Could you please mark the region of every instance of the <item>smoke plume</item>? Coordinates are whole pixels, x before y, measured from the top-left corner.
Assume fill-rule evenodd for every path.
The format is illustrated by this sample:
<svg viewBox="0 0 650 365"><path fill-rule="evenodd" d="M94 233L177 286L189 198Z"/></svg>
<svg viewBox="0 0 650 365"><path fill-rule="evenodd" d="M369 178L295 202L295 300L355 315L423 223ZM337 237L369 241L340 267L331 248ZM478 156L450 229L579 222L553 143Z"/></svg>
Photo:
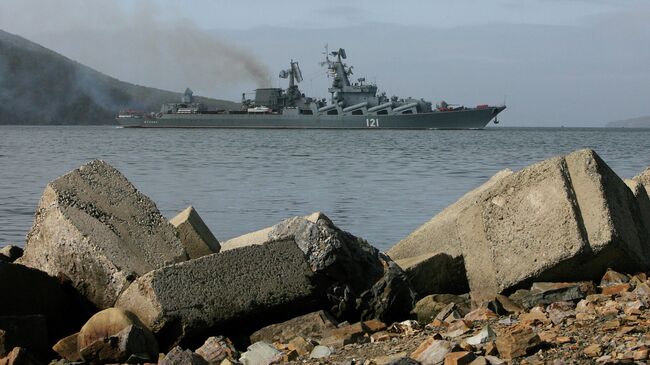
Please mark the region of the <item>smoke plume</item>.
<svg viewBox="0 0 650 365"><path fill-rule="evenodd" d="M6 26L5 30L22 35L82 63L122 80L180 92L187 86L204 95L217 96L226 94L235 86L238 90L242 85L263 87L270 85L270 72L253 54L242 46L232 44L182 18L184 8L172 4L147 1L120 4L114 1L84 0L68 0L64 2L54 2L43 0L21 0L0 5L0 23Z"/></svg>

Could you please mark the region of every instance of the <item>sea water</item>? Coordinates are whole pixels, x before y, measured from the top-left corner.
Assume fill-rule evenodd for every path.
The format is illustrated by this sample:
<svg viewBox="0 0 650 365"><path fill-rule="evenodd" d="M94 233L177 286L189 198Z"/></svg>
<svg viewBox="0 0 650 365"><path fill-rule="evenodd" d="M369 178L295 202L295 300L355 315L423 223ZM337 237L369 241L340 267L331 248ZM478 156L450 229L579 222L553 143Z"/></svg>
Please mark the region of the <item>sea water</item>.
<svg viewBox="0 0 650 365"><path fill-rule="evenodd" d="M491 128L480 130L435 131L359 130L247 130L225 129L126 129L109 126L0 126L0 246L11 244L23 245L39 199L48 182L92 159L103 159L119 170L142 192L154 200L163 214L169 219L188 205L193 205L220 241L274 224L288 217L322 211L341 228L361 237L383 250L387 249L468 191L478 186L499 170L506 168L517 170L537 161L585 147L593 148L621 177L630 178L650 165L650 130L549 128Z"/></svg>

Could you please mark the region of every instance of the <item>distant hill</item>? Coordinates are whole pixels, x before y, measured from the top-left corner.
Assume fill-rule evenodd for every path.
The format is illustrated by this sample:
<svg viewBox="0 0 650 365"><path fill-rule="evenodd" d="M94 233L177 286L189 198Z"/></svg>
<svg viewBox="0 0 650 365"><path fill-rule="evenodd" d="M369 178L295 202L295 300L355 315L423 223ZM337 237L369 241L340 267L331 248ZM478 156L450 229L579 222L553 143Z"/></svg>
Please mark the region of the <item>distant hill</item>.
<svg viewBox="0 0 650 365"><path fill-rule="evenodd" d="M0 124L115 124L114 118L120 109L135 109L149 111L158 111L162 103L180 100L181 94L158 89L135 85L117 80L21 37L0 30ZM229 108L236 108L238 104L233 102L199 97L197 99L210 107Z"/></svg>
<svg viewBox="0 0 650 365"><path fill-rule="evenodd" d="M644 116L642 117L634 118L616 121L608 122L605 127L614 128L650 128L650 116Z"/></svg>

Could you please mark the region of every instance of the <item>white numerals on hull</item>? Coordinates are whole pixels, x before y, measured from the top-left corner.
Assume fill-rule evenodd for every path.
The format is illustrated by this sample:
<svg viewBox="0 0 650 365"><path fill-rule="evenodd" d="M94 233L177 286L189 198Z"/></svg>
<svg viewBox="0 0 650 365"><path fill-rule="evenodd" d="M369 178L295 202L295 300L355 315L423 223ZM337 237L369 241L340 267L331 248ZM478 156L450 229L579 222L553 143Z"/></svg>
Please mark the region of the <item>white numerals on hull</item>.
<svg viewBox="0 0 650 365"><path fill-rule="evenodd" d="M367 118L366 121L366 127L371 128L378 128L379 126L379 119L377 118Z"/></svg>

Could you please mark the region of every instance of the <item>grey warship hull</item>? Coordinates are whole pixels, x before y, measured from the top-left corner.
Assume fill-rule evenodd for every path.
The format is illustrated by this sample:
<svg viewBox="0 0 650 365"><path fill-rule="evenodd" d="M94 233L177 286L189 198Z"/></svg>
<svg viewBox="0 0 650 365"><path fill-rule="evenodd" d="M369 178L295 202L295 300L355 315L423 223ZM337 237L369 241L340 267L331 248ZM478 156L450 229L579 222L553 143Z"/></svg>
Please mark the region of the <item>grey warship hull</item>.
<svg viewBox="0 0 650 365"><path fill-rule="evenodd" d="M118 118L118 123L125 127L160 128L279 128L302 129L482 129L504 110L506 106L496 106L483 109L473 109L453 111L435 111L428 113L397 115L320 115L316 116L306 115L260 114L168 114L153 118Z"/></svg>
<svg viewBox="0 0 650 365"><path fill-rule="evenodd" d="M192 90L187 88L180 103L165 103L158 114L148 114L127 110L118 114L117 122L125 127L162 128L283 128L306 129L482 129L493 120L497 123L497 115L505 109L505 105L493 106L482 104L475 107L454 106L442 101L433 108L433 103L423 99L388 97L385 92L379 94L377 84L366 82L365 78L358 78L356 82L351 81L352 67L343 62L347 57L344 48L330 53L326 47L323 65L327 67L327 74L333 81L328 90L330 100L307 97L297 86L303 79L298 62L291 60L289 68L279 72L279 78L289 79L289 88L255 88L255 99L247 99L244 92L240 110L209 110L202 104L194 101Z"/></svg>

